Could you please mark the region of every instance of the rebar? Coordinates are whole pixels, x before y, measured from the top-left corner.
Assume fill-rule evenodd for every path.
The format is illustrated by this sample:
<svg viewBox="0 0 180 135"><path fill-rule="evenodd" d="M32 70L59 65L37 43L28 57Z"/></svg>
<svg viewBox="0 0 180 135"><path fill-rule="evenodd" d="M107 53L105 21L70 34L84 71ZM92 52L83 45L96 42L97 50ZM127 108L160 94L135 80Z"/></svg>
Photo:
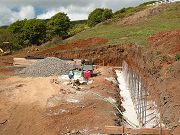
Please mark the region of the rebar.
<svg viewBox="0 0 180 135"><path fill-rule="evenodd" d="M130 68L129 68L127 63L125 62L123 62L122 71L125 79L128 85L128 87L130 91L131 97L137 113L138 114L138 118L141 126L144 126L146 123L146 116L147 112L146 114L147 106L147 92L144 81L141 77L142 76L140 76Z"/></svg>

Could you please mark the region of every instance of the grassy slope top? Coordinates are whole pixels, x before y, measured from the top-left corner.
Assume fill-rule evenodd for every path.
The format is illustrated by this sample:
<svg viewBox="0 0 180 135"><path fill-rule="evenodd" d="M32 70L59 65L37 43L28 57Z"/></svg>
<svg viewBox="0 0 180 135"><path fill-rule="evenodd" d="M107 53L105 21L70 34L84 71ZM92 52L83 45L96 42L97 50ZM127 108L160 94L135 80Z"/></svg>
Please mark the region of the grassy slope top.
<svg viewBox="0 0 180 135"><path fill-rule="evenodd" d="M131 25L127 26L115 25L116 24L100 25L95 27L87 30L76 35L70 39L69 38L70 41L80 39L85 39L95 37L100 37L105 38L109 40L106 44L107 45L127 44L133 44L145 46L149 43L147 39L152 35L156 33L161 31L179 29L180 27L180 3L175 3L177 4L172 5L166 10L158 14L154 15L150 17L145 21L141 21L138 23Z"/></svg>

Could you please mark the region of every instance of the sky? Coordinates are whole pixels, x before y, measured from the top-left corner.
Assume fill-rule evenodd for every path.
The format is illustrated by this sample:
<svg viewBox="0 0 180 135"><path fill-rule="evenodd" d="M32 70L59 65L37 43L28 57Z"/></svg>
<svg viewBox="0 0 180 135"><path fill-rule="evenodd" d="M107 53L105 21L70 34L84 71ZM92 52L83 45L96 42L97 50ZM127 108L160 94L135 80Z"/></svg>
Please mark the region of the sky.
<svg viewBox="0 0 180 135"><path fill-rule="evenodd" d="M71 20L81 20L86 19L88 18L88 14L97 8L109 8L113 10L114 11L116 11L124 7L135 6L150 0L0 0L0 26L7 25L8 25L18 20L38 18L39 19L46 19L50 18L54 15L59 12L63 12L67 14Z"/></svg>

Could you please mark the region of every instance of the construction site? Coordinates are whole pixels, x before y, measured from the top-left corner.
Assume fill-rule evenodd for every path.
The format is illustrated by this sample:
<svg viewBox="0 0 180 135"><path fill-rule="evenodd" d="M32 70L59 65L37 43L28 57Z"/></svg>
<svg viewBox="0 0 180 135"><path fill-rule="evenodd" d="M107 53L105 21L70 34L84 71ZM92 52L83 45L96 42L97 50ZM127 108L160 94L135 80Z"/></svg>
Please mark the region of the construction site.
<svg viewBox="0 0 180 135"><path fill-rule="evenodd" d="M110 134L127 135L180 135L180 64L179 57L176 55L180 53L180 30L178 26L174 28L161 31L147 37L147 46L145 47L136 44L124 43L124 40L128 40L129 36L118 37L117 44L112 44L111 40L107 38L98 36L90 36L87 38L83 38L86 33L82 33L82 38L78 37L81 33L67 40L67 43L48 48L32 47L16 53L10 53L0 56L0 135L76 135L80 134L85 135L106 135ZM148 22L148 17L165 11L170 12L175 8L178 13L180 3L160 7L156 7L145 10L112 24L124 28L130 26L137 25L137 19L139 24Z"/></svg>

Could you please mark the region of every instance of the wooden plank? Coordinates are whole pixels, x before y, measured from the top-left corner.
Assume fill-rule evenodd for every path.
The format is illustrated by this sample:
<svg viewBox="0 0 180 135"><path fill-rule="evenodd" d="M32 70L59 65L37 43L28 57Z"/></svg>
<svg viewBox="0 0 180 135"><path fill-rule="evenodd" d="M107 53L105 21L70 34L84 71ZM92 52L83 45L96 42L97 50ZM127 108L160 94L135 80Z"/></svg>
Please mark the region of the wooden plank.
<svg viewBox="0 0 180 135"><path fill-rule="evenodd" d="M110 126L106 126L103 132L105 134L123 134L124 132L124 131L123 127Z"/></svg>
<svg viewBox="0 0 180 135"><path fill-rule="evenodd" d="M161 134L161 129L159 128L160 129L156 128L158 129L148 128L135 129L125 128L124 132L128 134L136 134L151 135L168 135L169 134L169 130L163 129L162 128L162 132Z"/></svg>
<svg viewBox="0 0 180 135"><path fill-rule="evenodd" d="M104 132L102 133L107 134L137 134L142 135L140 134L145 135L170 135L170 130L166 129L162 129L162 130L159 128L145 128L135 129L122 127L114 126L106 126Z"/></svg>

